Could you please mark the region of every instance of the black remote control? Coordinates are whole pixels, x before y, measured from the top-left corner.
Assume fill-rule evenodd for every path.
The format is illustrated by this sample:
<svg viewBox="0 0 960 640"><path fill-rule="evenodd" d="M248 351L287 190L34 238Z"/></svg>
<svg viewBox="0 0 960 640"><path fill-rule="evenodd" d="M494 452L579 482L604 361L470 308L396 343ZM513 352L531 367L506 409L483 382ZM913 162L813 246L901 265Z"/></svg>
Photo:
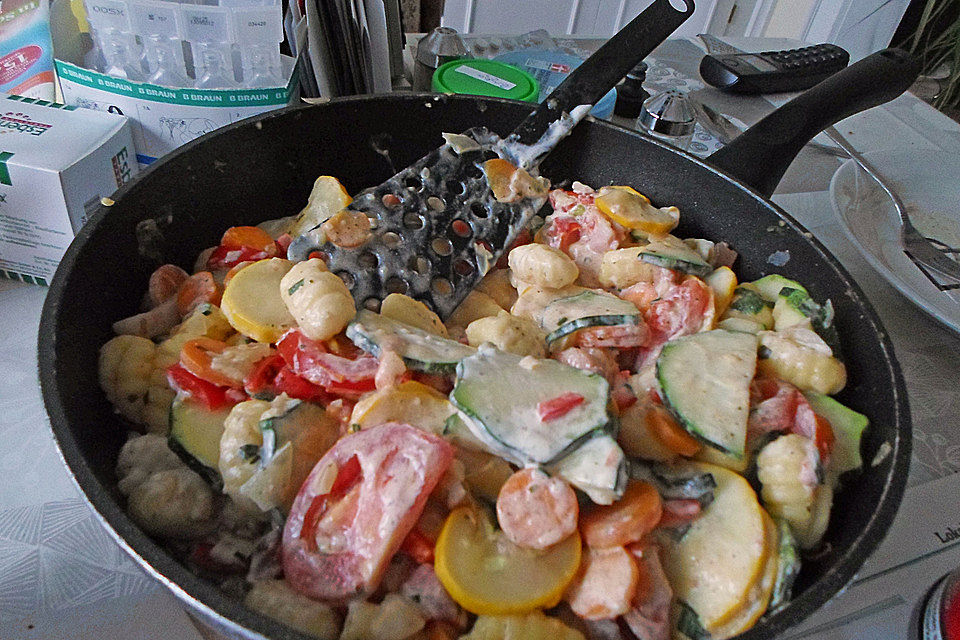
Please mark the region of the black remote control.
<svg viewBox="0 0 960 640"><path fill-rule="evenodd" d="M750 53L706 55L701 62L699 70L702 78L707 84L727 91L739 93L770 93L803 90L814 85L847 66L850 54L838 46L827 43L791 50Z"/></svg>

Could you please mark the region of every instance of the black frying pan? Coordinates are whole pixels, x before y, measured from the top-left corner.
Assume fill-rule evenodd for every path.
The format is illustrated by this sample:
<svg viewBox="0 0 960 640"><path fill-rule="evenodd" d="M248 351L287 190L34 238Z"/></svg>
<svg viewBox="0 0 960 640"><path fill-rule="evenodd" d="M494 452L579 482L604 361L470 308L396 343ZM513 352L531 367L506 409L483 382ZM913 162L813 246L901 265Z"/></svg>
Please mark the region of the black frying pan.
<svg viewBox="0 0 960 640"><path fill-rule="evenodd" d="M46 298L39 334L39 365L43 396L57 442L76 481L111 534L149 572L171 589L194 613L230 638L307 638L285 626L249 610L176 562L126 516L116 490L115 462L126 432L99 388L96 377L98 348L111 337L111 322L135 312L151 271L163 261L190 268L199 250L216 244L226 227L288 215L302 208L317 174L337 175L352 193L378 183L437 146L441 133L482 125L505 134L532 109L528 104L474 97L421 94L394 94L335 100L323 105L290 107L226 127L189 144L160 161L115 195L116 203L95 213L67 251ZM862 453L868 465L882 448L890 451L854 478L848 478L838 494L823 554L804 563L794 601L741 636L744 640L771 639L809 615L845 585L879 543L894 517L907 479L911 434L905 387L887 335L862 291L837 261L795 221L767 199L794 156L822 128L846 116L899 95L917 74L916 64L895 51L872 56L813 89L749 130L705 162L640 134L600 121L584 121L545 162L541 171L556 183L575 178L596 187L611 183L633 185L659 205L676 204L682 212L680 235L726 240L741 254L735 269L742 280L752 280L775 270L766 260L775 251L789 251L789 261L775 271L805 284L816 299L832 299L850 381L838 399L870 418Z"/></svg>

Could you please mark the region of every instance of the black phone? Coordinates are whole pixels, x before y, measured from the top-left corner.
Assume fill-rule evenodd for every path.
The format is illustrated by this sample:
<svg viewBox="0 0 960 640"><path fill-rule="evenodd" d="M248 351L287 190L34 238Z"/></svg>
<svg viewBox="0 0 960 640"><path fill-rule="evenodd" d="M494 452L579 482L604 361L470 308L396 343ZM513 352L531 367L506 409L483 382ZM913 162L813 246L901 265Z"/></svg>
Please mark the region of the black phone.
<svg viewBox="0 0 960 640"><path fill-rule="evenodd" d="M846 67L849 62L849 53L837 45L827 43L790 50L762 52L758 53L712 54L706 55L701 62L699 70L702 78L707 84L729 92L754 94L798 91L811 87L838 71Z"/></svg>

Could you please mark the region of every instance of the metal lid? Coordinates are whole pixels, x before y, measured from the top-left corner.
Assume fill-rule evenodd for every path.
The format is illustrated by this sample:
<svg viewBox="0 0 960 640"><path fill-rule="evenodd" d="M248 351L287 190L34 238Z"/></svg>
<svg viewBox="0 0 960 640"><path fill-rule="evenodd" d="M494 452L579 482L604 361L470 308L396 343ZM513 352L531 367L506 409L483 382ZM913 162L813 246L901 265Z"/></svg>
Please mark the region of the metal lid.
<svg viewBox="0 0 960 640"><path fill-rule="evenodd" d="M652 96L644 102L639 117L640 124L649 131L670 136L685 136L693 133L696 122L694 112L684 94L676 90L669 90Z"/></svg>
<svg viewBox="0 0 960 640"><path fill-rule="evenodd" d="M456 30L449 27L436 27L430 33L419 41L416 52L416 61L434 69L455 58L467 56L467 50L460 36Z"/></svg>

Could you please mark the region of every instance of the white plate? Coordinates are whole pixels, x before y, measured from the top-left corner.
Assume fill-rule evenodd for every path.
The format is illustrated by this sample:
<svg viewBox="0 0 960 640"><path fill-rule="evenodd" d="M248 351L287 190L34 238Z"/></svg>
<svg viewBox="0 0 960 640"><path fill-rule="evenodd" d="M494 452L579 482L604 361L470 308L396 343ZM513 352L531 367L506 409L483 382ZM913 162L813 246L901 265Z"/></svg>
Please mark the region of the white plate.
<svg viewBox="0 0 960 640"><path fill-rule="evenodd" d="M869 263L896 288L925 311L954 330L960 333L960 288L941 290L901 249L898 240L899 220L891 199L851 160L847 160L834 174L830 186L832 204L847 235ZM914 224L925 236L936 238L954 248L960 248L960 155L931 150L922 152L872 152L865 155L887 180L903 201Z"/></svg>

